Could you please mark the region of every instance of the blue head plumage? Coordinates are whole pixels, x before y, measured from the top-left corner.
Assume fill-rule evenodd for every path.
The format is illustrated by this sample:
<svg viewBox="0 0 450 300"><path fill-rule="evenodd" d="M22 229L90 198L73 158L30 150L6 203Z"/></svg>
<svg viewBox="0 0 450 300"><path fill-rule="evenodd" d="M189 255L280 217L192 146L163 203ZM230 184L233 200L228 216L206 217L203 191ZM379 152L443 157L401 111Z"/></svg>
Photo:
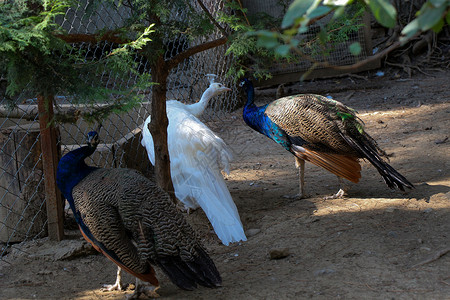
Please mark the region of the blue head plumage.
<svg viewBox="0 0 450 300"><path fill-rule="evenodd" d="M252 83L248 78L244 78L240 83L247 95L247 101L243 111L243 118L246 124L253 129L265 135L283 146L286 150L290 151L290 143L285 132L279 126L272 122L268 116L264 113L268 105L268 104L259 107L254 104L254 87Z"/></svg>
<svg viewBox="0 0 450 300"><path fill-rule="evenodd" d="M60 190L71 206L72 210L75 212L73 205L72 190L75 186L91 172L97 168L86 165L84 160L95 152L95 151L99 142L98 132L92 131L87 134L87 145L71 151L63 156L60 160L58 164L56 178L57 185Z"/></svg>
<svg viewBox="0 0 450 300"><path fill-rule="evenodd" d="M253 104L254 98L254 87L252 81L247 78L243 78L240 83L239 85L243 88L247 95L247 101L246 106Z"/></svg>

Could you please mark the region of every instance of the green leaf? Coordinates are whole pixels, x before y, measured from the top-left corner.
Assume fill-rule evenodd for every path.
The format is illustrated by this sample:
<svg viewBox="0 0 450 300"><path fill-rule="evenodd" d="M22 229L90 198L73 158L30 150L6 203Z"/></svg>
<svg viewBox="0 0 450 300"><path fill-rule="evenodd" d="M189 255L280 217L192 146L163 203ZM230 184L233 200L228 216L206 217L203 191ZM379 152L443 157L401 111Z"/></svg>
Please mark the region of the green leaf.
<svg viewBox="0 0 450 300"><path fill-rule="evenodd" d="M356 42L352 43L349 47L349 51L350 51L352 55L357 56L360 54L362 49L360 44L359 42Z"/></svg>
<svg viewBox="0 0 450 300"><path fill-rule="evenodd" d="M325 5L340 6L345 6L349 4L353 0L326 0L322 3Z"/></svg>
<svg viewBox="0 0 450 300"><path fill-rule="evenodd" d="M259 47L264 47L268 49L271 49L276 47L280 44L276 34L272 32L268 31L259 31L257 34L258 38L257 45Z"/></svg>
<svg viewBox="0 0 450 300"><path fill-rule="evenodd" d="M290 42L291 47L295 47L294 48L298 46L300 43L300 41L296 39L291 39Z"/></svg>
<svg viewBox="0 0 450 300"><path fill-rule="evenodd" d="M426 7L422 13L422 7L421 11L421 15L417 18L418 20L420 29L423 31L429 30L441 20L446 9L446 6L442 5L443 6L435 7L427 6L427 9Z"/></svg>
<svg viewBox="0 0 450 300"><path fill-rule="evenodd" d="M396 22L397 13L396 10L392 4L391 4L386 0L369 0L369 6L377 21L382 25L389 28L393 28L395 26Z"/></svg>
<svg viewBox="0 0 450 300"><path fill-rule="evenodd" d="M447 25L448 23L450 26L450 13L448 12L446 16Z"/></svg>
<svg viewBox="0 0 450 300"><path fill-rule="evenodd" d="M290 49L290 45L280 45L275 48L275 53L280 55L281 56L287 56L289 53Z"/></svg>
<svg viewBox="0 0 450 300"><path fill-rule="evenodd" d="M344 14L345 12L345 6L340 6L342 7L338 7L335 11L334 15L333 16L334 19L338 18Z"/></svg>
<svg viewBox="0 0 450 300"><path fill-rule="evenodd" d="M404 27L401 33L402 33L402 37L400 39L401 42L412 37L413 36L420 30L419 23L418 19L416 18Z"/></svg>
<svg viewBox="0 0 450 300"><path fill-rule="evenodd" d="M321 17L329 13L333 8L328 6L321 6L314 8L309 14L308 12L308 17L311 19L318 18L316 17Z"/></svg>
<svg viewBox="0 0 450 300"><path fill-rule="evenodd" d="M320 31L317 36L318 36L319 40L321 44L325 44L328 40L328 34L323 26Z"/></svg>
<svg viewBox="0 0 450 300"><path fill-rule="evenodd" d="M297 21L300 18L305 15L308 10L311 7L315 4L316 0L295 0L289 7L283 19L282 24L282 28L285 28L293 26Z"/></svg>
<svg viewBox="0 0 450 300"><path fill-rule="evenodd" d="M420 10L420 15L415 19L405 26L401 32L403 36L400 40L404 41L410 38L420 31L426 31L432 28L439 29L441 19L443 18L443 15L446 10L446 6L445 5L437 7L434 7L426 3Z"/></svg>
<svg viewBox="0 0 450 300"><path fill-rule="evenodd" d="M437 7L442 5L445 4L445 3L450 4L446 2L448 2L448 0L429 0L429 1L433 6Z"/></svg>
<svg viewBox="0 0 450 300"><path fill-rule="evenodd" d="M437 33L441 31L444 25L445 24L444 19L440 19L437 24L435 24L432 28L433 31Z"/></svg>
<svg viewBox="0 0 450 300"><path fill-rule="evenodd" d="M306 33L309 29L309 27L307 26L303 26L299 27L299 28L297 32L300 34Z"/></svg>

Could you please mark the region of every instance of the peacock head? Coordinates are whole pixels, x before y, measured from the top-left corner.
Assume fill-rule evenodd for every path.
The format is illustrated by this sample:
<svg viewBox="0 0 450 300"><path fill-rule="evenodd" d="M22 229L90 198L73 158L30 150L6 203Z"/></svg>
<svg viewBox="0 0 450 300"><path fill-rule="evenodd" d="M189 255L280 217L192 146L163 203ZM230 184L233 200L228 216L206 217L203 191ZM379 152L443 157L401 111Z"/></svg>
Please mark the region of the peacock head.
<svg viewBox="0 0 450 300"><path fill-rule="evenodd" d="M253 88L253 85L251 80L247 78L243 78L239 84L240 87L244 87L242 88L246 91L248 91Z"/></svg>
<svg viewBox="0 0 450 300"><path fill-rule="evenodd" d="M251 80L247 78L243 78L239 84L240 88L241 86L245 92L247 96L247 104L245 105L249 105L253 104L254 98L254 89L253 84Z"/></svg>
<svg viewBox="0 0 450 300"><path fill-rule="evenodd" d="M219 95L227 91L231 91L231 89L225 86L221 83L217 83L213 82L214 83L211 83L208 89L212 91L212 95L215 96Z"/></svg>
<svg viewBox="0 0 450 300"><path fill-rule="evenodd" d="M87 135L87 140L86 140L89 147L94 148L96 148L99 143L99 136L97 132L95 131L90 131Z"/></svg>

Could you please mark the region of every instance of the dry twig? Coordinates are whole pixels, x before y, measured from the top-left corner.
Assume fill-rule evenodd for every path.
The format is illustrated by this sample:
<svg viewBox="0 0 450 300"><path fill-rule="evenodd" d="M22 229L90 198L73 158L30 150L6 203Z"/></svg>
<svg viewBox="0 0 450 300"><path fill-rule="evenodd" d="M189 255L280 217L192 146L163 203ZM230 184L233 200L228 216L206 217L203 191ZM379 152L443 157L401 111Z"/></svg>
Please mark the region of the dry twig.
<svg viewBox="0 0 450 300"><path fill-rule="evenodd" d="M441 257L450 252L450 247L447 247L437 252L432 256L427 259L412 266L411 268L415 268L423 265L437 260Z"/></svg>

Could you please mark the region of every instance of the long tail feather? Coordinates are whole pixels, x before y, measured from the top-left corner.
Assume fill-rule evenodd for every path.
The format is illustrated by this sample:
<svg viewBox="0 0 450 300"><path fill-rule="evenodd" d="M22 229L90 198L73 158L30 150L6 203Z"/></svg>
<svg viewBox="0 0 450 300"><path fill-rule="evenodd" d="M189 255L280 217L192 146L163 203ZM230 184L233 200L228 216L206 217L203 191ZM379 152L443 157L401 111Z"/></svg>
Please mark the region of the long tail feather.
<svg viewBox="0 0 450 300"><path fill-rule="evenodd" d="M247 241L237 209L224 181L220 172L215 172L207 167L201 166L205 161L198 161L196 168L184 169L182 174L173 177L176 195L185 205L190 203L191 198L195 199L195 203L202 208L214 229L215 232L224 245L228 245L233 242L243 241Z"/></svg>
<svg viewBox="0 0 450 300"><path fill-rule="evenodd" d="M169 152L171 163L171 174L176 196L188 208L196 208L201 207L204 211L220 240L226 245L236 241L247 241L236 206L229 192L220 170L229 171L229 162L232 156L230 151L224 141L195 117L181 109L171 108L168 113L170 121L168 130L172 133L168 135ZM153 140L146 126L149 120L147 119L143 129L143 138L142 143L147 149L150 161L154 161Z"/></svg>
<svg viewBox="0 0 450 300"><path fill-rule="evenodd" d="M393 189L397 188L405 192L405 187L410 188L414 188L414 185L411 183L403 176L399 173L391 166L382 159L378 153L376 145L372 142L364 137L362 137L360 141L357 141L347 135L342 137L357 151L364 157L368 159L372 165L376 168L389 188Z"/></svg>
<svg viewBox="0 0 450 300"><path fill-rule="evenodd" d="M207 254L202 249L198 248L197 249L198 254L193 261L184 261L179 257L166 257L160 258L157 262L159 266L178 287L187 290L192 290L196 288L198 283L203 286L212 288L221 286L222 281L221 277L214 264Z"/></svg>

